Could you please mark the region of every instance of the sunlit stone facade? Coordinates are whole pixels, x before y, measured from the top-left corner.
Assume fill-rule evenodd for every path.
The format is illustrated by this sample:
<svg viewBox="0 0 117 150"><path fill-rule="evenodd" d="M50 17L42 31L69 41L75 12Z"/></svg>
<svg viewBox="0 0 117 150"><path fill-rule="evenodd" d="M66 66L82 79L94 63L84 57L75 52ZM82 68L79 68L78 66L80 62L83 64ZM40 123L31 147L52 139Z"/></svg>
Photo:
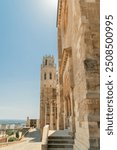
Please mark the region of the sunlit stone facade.
<svg viewBox="0 0 117 150"><path fill-rule="evenodd" d="M69 128L72 135L74 135L74 150L99 150L100 140L100 87L100 75L99 71L100 67L100 17L100 0L59 0L58 3L57 26L58 30L58 48L59 70L59 80L57 102L57 129L64 129Z"/></svg>
<svg viewBox="0 0 117 150"><path fill-rule="evenodd" d="M56 98L56 89L57 81L56 70L56 66L54 61L54 57L52 56L45 56L44 58L43 56L43 61L41 65L41 76L40 83L41 81L40 90L41 94L40 95L40 127L42 130L44 126L48 124L49 126L50 124L50 129L52 130L57 128L57 115Z"/></svg>

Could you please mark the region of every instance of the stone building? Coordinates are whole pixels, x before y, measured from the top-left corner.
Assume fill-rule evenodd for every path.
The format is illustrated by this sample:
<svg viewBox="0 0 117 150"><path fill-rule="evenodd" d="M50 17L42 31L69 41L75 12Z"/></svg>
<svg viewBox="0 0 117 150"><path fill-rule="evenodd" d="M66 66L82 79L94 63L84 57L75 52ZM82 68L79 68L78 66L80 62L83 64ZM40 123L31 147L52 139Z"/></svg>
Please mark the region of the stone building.
<svg viewBox="0 0 117 150"><path fill-rule="evenodd" d="M39 119L29 119L29 117L27 117L26 123L26 127L30 127L39 128Z"/></svg>
<svg viewBox="0 0 117 150"><path fill-rule="evenodd" d="M57 114L56 97L56 89L57 81L56 70L56 66L54 61L54 57L52 56L45 56L44 58L43 56L43 61L41 65L41 78L40 93L41 91L40 96L40 128L43 129L43 128L46 124L50 125L50 128L51 130L56 129L57 123Z"/></svg>
<svg viewBox="0 0 117 150"><path fill-rule="evenodd" d="M58 88L59 93L57 97L57 129L64 129L68 128L74 136L74 150L99 150L100 132L100 87L99 89L100 83L100 75L99 71L100 67L99 63L100 59L100 0L59 0L58 3L57 26L58 30L58 47L59 69L59 84Z"/></svg>

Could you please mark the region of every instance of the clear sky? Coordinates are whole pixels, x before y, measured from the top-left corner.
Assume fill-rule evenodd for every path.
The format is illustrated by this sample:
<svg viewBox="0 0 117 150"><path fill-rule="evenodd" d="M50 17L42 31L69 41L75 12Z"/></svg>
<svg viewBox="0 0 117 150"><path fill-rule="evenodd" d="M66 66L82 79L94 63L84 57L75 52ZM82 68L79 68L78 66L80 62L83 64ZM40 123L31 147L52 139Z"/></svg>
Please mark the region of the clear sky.
<svg viewBox="0 0 117 150"><path fill-rule="evenodd" d="M28 116L31 118L39 118L39 113L40 81L40 66L42 59L43 55L48 54L53 54L57 58L57 30L56 26L57 10L57 0L0 0L0 119L24 119Z"/></svg>

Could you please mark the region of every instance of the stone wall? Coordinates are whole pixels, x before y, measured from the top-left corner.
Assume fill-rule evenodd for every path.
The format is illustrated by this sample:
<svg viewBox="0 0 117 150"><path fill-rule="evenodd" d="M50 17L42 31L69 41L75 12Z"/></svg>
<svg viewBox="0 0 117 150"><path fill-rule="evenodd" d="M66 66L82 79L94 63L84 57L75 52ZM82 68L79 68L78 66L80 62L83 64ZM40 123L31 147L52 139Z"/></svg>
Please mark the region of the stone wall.
<svg viewBox="0 0 117 150"><path fill-rule="evenodd" d="M58 32L58 43L59 65L59 73L60 95L60 105L61 105L59 112L62 112L64 114L65 110L63 106L65 106L64 101L64 91L63 87L65 86L65 76L67 69L65 69L61 74L61 70L63 66L64 61L62 61L64 56L64 50L71 47L71 54L72 52L71 60L71 64L73 68L72 76L73 84L71 88L72 92L72 106L73 118L75 118L74 132L76 133L74 135L75 139L74 150L99 150L99 141L100 137L99 133L100 129L100 102L99 98L100 96L99 87L100 81L99 83L100 73L99 75L100 45L100 1L98 0L59 0L58 7L58 18L57 22ZM61 114L59 119L63 120L64 124L61 125L61 129L65 127L64 117ZM70 87L69 84L68 82L68 87Z"/></svg>

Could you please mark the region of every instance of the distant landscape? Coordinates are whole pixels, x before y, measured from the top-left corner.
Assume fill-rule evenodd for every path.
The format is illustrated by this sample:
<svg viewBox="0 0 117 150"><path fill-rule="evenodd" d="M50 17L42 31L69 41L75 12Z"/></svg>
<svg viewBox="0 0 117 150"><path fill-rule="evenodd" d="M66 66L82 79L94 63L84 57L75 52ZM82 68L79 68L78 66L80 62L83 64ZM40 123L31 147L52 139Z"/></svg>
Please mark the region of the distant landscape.
<svg viewBox="0 0 117 150"><path fill-rule="evenodd" d="M14 124L17 125L15 124L25 125L26 124L26 120L22 120L8 119L0 119L0 124L4 124L9 125Z"/></svg>

